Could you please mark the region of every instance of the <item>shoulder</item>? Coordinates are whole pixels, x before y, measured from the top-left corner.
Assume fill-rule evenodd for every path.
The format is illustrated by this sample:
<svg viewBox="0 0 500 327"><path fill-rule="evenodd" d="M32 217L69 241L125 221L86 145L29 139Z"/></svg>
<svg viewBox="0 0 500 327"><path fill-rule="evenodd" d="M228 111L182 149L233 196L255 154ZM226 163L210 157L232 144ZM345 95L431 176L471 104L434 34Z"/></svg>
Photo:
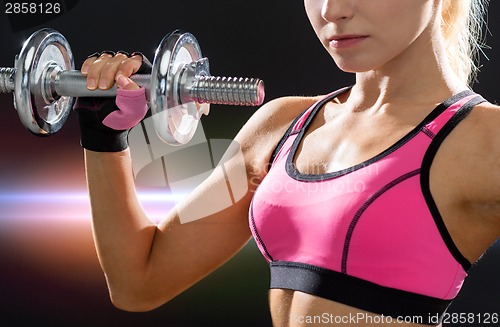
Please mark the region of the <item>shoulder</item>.
<svg viewBox="0 0 500 327"><path fill-rule="evenodd" d="M480 123L486 127L496 127L498 130L498 124L500 120L500 106L493 104L489 102L483 102L475 107L471 113L471 117L473 117Z"/></svg>
<svg viewBox="0 0 500 327"><path fill-rule="evenodd" d="M470 114L467 134L471 135L470 140L467 140L467 148L471 150L472 155L469 159L469 164L468 168L472 171L470 183L472 188L477 192L477 207L483 208L483 215L489 222L488 226L496 232L496 237L500 237L500 128L500 106L485 102L475 107Z"/></svg>
<svg viewBox="0 0 500 327"><path fill-rule="evenodd" d="M444 215L448 212L448 223L451 230L455 229L455 236L459 235L456 240L466 249L471 250L467 258L476 258L500 235L500 127L500 107L486 102L475 106L465 118L454 128L441 145L431 168L432 190L433 194Z"/></svg>
<svg viewBox="0 0 500 327"><path fill-rule="evenodd" d="M267 164L271 156L274 149L294 119L303 111L321 99L324 96L310 97L292 97L286 97L278 98L267 103L258 109L247 122L236 136L235 141L239 143L250 171L252 175L257 175L258 178L263 178L267 170Z"/></svg>
<svg viewBox="0 0 500 327"><path fill-rule="evenodd" d="M470 129L469 133L472 135L472 140L474 144L470 144L470 145L482 150L481 151L477 159L482 161L483 168L487 170L492 170L490 174L494 179L498 187L497 199L500 199L500 122L500 106L485 102L475 107L470 116Z"/></svg>
<svg viewBox="0 0 500 327"><path fill-rule="evenodd" d="M480 202L500 203L500 107L488 102L484 102L474 107L468 116L456 127L456 131L451 134L448 141L451 167L455 167L461 183L464 187L464 191L470 199Z"/></svg>
<svg viewBox="0 0 500 327"><path fill-rule="evenodd" d="M314 104L322 98L322 96L316 97L286 97L278 98L267 103L258 109L245 125L242 130L242 133L249 132L255 136L259 136L260 133L267 132L279 131L284 128L283 134L293 120L302 112Z"/></svg>
<svg viewBox="0 0 500 327"><path fill-rule="evenodd" d="M485 102L475 106L466 119L456 127L457 131L456 140L456 145L462 147L463 151L467 153L471 160L475 161L477 166L479 159L484 163L488 162L492 163L493 159L500 165L500 161L497 159L500 153L500 107L489 102Z"/></svg>
<svg viewBox="0 0 500 327"><path fill-rule="evenodd" d="M478 148L479 154L481 158L486 158L490 156L497 158L500 154L500 106L492 104L488 102L484 102L475 107L464 121L463 126L463 132L470 138L467 142L470 147Z"/></svg>
<svg viewBox="0 0 500 327"><path fill-rule="evenodd" d="M451 143L461 147L464 150L458 152L471 152L478 156L474 160L486 157L496 151L500 150L500 106L495 105L488 102L484 102L475 106L468 115L456 128L450 139ZM498 156L498 151L495 155Z"/></svg>

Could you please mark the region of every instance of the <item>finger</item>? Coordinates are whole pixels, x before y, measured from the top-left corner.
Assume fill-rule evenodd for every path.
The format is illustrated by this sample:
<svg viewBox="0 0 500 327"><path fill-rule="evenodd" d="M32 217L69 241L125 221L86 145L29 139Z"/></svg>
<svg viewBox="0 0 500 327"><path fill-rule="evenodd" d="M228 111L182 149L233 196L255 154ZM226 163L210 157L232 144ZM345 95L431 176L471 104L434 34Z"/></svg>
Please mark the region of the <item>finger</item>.
<svg viewBox="0 0 500 327"><path fill-rule="evenodd" d="M132 57L128 58L122 62L118 69L118 71L117 75L124 75L125 77L129 77L138 71L142 64L142 60L143 60L141 55L135 55Z"/></svg>
<svg viewBox="0 0 500 327"><path fill-rule="evenodd" d="M118 53L112 58L108 61L106 63L102 68L100 73L98 85L99 89L106 90L113 86L114 83L117 76L122 74L118 74L118 69L121 65L128 57L127 55L122 53Z"/></svg>
<svg viewBox="0 0 500 327"><path fill-rule="evenodd" d="M87 87L89 90L93 90L97 89L102 69L107 62L113 58L112 54L104 53L95 60L92 63L88 68L87 75Z"/></svg>
<svg viewBox="0 0 500 327"><path fill-rule="evenodd" d="M116 84L119 89L130 90L136 90L140 88L140 87L129 78L123 75L118 75L116 79Z"/></svg>
<svg viewBox="0 0 500 327"><path fill-rule="evenodd" d="M97 56L95 57L91 57L85 60L83 64L82 63L81 71L83 75L87 75L88 73L88 71L91 65L96 61L98 57Z"/></svg>

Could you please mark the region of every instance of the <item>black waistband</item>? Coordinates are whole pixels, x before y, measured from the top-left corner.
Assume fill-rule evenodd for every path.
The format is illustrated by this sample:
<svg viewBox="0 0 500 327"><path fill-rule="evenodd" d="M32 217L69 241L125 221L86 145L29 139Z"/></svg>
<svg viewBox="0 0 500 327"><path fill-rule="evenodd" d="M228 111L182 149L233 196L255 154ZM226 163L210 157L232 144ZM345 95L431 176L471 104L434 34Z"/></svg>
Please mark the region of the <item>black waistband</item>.
<svg viewBox="0 0 500 327"><path fill-rule="evenodd" d="M337 302L376 314L392 317L396 319L407 318L418 319L418 323L429 325L437 325L441 322L442 316L452 300L445 300L382 286L351 276L323 268L311 265L291 262L278 261L270 263L271 277L270 288L287 289L299 291Z"/></svg>

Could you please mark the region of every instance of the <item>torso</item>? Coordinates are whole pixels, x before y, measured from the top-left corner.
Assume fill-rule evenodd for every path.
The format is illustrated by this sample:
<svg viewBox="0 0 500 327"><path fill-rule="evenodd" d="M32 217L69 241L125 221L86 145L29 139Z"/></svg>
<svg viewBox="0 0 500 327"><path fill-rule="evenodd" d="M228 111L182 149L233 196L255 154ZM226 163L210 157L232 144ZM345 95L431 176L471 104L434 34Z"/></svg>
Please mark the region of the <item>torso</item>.
<svg viewBox="0 0 500 327"><path fill-rule="evenodd" d="M381 153L414 128L438 103L429 103L399 111L395 108L387 108L385 113L374 115L367 113L342 113L341 105L331 101L313 121L297 152L295 165L300 172L316 174L341 170L365 161ZM460 251L470 262L475 262L497 238L497 230L491 230L489 226L481 223L481 217L500 210L497 206L470 206L463 194L456 194L463 190L455 186L463 171L472 171L477 169L477 156L469 163L457 160L457 154L464 151L464 142L475 130L477 126L469 126L468 119L464 119L444 141L432 163L430 174L430 188L447 228ZM468 167L463 168L464 164L474 164ZM474 109L469 115L474 116ZM314 157L314 162L309 159Z"/></svg>
<svg viewBox="0 0 500 327"><path fill-rule="evenodd" d="M295 158L295 165L301 173L320 174L344 169L371 158L389 147L412 129L435 107L437 103L429 103L399 110L395 107L388 107L381 111L374 113L368 110L353 113L346 110L340 111L341 104L331 101L317 115L300 145ZM495 240L498 236L498 230L493 230L482 218L494 211L500 210L496 205L473 206L464 199L456 185L458 171L449 168L465 169L457 163L450 166L449 162L456 163L456 150L463 148L464 136L471 132L472 126L468 126L467 119L450 134L442 145L432 164L430 174L430 188L448 230L460 251L471 262L476 261ZM383 317L336 302L293 290L272 289L269 294L272 320L275 327L309 326L325 326L338 324L344 326L395 326L394 320L384 325ZM407 322L395 325L401 326L416 326L420 325ZM297 108L297 115L305 108Z"/></svg>

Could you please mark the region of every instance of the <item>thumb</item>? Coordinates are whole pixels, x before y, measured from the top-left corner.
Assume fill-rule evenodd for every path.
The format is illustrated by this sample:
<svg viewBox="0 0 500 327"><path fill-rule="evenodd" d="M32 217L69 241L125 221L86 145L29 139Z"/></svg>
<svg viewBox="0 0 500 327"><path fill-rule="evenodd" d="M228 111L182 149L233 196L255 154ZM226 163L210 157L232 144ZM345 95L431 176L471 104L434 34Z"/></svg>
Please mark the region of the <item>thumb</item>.
<svg viewBox="0 0 500 327"><path fill-rule="evenodd" d="M138 85L129 78L122 75L119 75L116 79L116 84L118 88L126 90L136 90L140 88Z"/></svg>

